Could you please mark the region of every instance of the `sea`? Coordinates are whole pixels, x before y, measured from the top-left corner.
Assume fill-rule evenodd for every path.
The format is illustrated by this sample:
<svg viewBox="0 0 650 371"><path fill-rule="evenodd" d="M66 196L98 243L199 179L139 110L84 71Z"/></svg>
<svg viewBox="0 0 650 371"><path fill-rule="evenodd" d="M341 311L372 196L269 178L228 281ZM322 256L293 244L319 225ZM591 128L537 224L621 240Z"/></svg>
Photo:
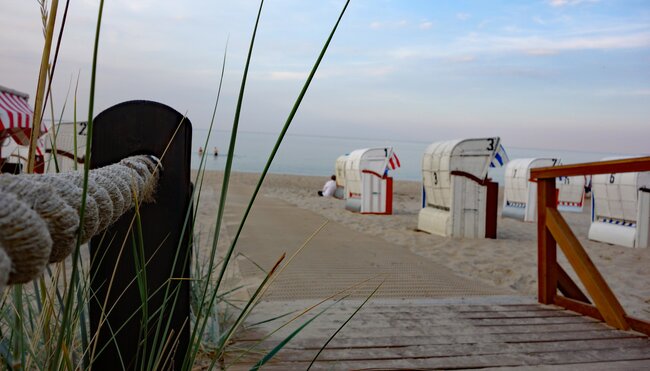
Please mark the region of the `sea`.
<svg viewBox="0 0 650 371"><path fill-rule="evenodd" d="M293 134L287 133L269 170L271 173L328 177L335 172L335 162L338 157L349 153L355 149L392 146L401 163L400 168L389 173L396 180L420 181L422 155L425 148L434 141L407 141ZM277 139L278 133L246 132L238 132L233 161L233 171L258 173L262 171ZM192 169L199 169L201 157L198 151L199 147L207 149L205 166L206 170L223 170L226 165L230 131L213 131L206 147L207 129L194 128L192 144ZM511 147L503 143L509 159L540 157L547 158L560 158L563 164L597 161L607 157L622 156L615 153L589 152ZM490 168L489 177L503 185L504 168ZM219 156L212 155L214 147L218 149Z"/></svg>

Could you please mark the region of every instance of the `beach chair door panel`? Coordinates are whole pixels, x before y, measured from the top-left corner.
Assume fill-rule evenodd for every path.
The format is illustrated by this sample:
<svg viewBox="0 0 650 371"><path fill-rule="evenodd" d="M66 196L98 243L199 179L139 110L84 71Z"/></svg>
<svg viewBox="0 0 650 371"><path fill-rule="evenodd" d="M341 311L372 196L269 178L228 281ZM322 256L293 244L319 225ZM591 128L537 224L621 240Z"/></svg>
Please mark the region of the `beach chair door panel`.
<svg viewBox="0 0 650 371"><path fill-rule="evenodd" d="M456 176L451 176L452 201L451 217L452 219L450 235L454 237L473 238L485 238L485 212L486 188L467 178Z"/></svg>
<svg viewBox="0 0 650 371"><path fill-rule="evenodd" d="M361 213L384 213L386 209L385 195L386 195L386 181L372 173L362 173L362 194Z"/></svg>

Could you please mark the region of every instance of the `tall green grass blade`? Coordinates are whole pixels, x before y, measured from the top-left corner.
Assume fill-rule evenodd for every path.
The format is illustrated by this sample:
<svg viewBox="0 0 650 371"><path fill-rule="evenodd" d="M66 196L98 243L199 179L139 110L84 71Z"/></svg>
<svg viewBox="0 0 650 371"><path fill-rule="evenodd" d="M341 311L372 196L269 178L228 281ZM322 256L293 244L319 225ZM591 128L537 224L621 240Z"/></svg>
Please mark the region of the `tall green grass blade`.
<svg viewBox="0 0 650 371"><path fill-rule="evenodd" d="M86 308L82 308L80 312L80 327L81 345L81 349L84 350L88 349L89 345L89 340L87 324L86 312ZM85 351L82 355L82 364L84 369L88 369L90 367L88 355ZM84 298L86 296L83 290L79 289L77 291L77 303L84 303Z"/></svg>
<svg viewBox="0 0 650 371"><path fill-rule="evenodd" d="M212 271L214 264L214 259L222 223L233 160L238 129L246 82L252 54L255 39L264 2L264 0L261 0L253 32L251 39L241 84L234 118L232 128L221 191L213 240L211 254L211 258L208 263L208 272ZM200 317L203 312L207 296L207 291L205 291L202 297L200 308L195 326L190 339L191 349L188 354L184 363L184 368L189 368L189 360L194 360L199 349L200 339L208 322L207 318L201 321ZM207 312L209 313L214 305L218 290L224 275L233 250L232 246L226 253L221 269L211 296L207 304Z"/></svg>
<svg viewBox="0 0 650 371"><path fill-rule="evenodd" d="M376 275L359 282L351 286L337 292L325 298L301 311L301 312L293 317L288 321L264 336L258 343L251 346L244 351L239 357L235 358L232 362L234 364L246 354L252 351L258 347L261 342L269 338L280 330L304 315L310 312L322 304L337 297L342 294L355 289L361 286L367 282L379 276L380 275ZM337 302L349 297L352 294L350 293L337 300Z"/></svg>
<svg viewBox="0 0 650 371"><path fill-rule="evenodd" d="M288 312L268 319L257 322L251 324L246 326L247 329L255 327L264 324L276 321L277 320L291 315L297 312L297 310L293 310L293 311Z"/></svg>
<svg viewBox="0 0 650 371"><path fill-rule="evenodd" d="M313 317L306 321L289 335L284 339L269 352L256 364L249 370L253 371L257 371L262 366L272 359L276 354L298 334L306 327L316 319L320 317L324 313L332 307L337 304L348 296L340 299L331 304L322 310Z"/></svg>
<svg viewBox="0 0 650 371"><path fill-rule="evenodd" d="M73 122L73 128L74 132L73 139L73 167L75 171L78 169L78 148L77 137L78 133L77 128L77 99L79 80L80 71L78 71L77 79L76 81L74 95L74 99Z"/></svg>
<svg viewBox="0 0 650 371"><path fill-rule="evenodd" d="M262 272L265 274L268 273L266 269L265 269L256 262L250 258L246 255L240 252L238 252L237 257L240 256L244 257L245 259L254 265Z"/></svg>
<svg viewBox="0 0 650 371"><path fill-rule="evenodd" d="M11 351L11 345L9 345L10 341L10 339L6 338L0 334L0 358L5 361L4 362L8 370L9 369L13 369L13 362L14 364L13 357Z"/></svg>
<svg viewBox="0 0 650 371"><path fill-rule="evenodd" d="M33 280L32 283L34 289L35 295L34 295L39 314L41 311L42 313L43 307L41 293L38 284L37 280ZM42 276L39 280L40 280L44 279L43 278Z"/></svg>
<svg viewBox="0 0 650 371"><path fill-rule="evenodd" d="M344 322L330 337L323 345L313 359L307 369L307 370L311 369L311 368L318 357L327 346L334 338L352 319L364 306L376 293L381 287L385 281L384 279L373 291L351 315Z"/></svg>
<svg viewBox="0 0 650 371"><path fill-rule="evenodd" d="M72 76L68 87L63 105L57 122L54 119L54 108L53 99L51 94L49 91L48 93L50 97L50 105L52 117L52 122L51 135L47 136L50 142L51 152L50 160L47 164L47 171L49 171L50 162L53 161L55 166L55 172L60 172L60 168L58 160L57 151L57 140L63 118L67 105L72 84Z"/></svg>
<svg viewBox="0 0 650 371"><path fill-rule="evenodd" d="M223 265L216 283L216 289L210 301L210 305L213 305L214 298L225 273L225 270L242 231L256 197L278 149L293 119L320 64L349 3L348 0L343 8L337 21L332 30L297 99L290 113L271 153L254 191L248 204L244 214L224 259L224 265ZM260 5L260 10L253 35L250 48L245 71L247 71L255 35L259 21L259 16L261 12L263 0ZM243 81L236 113L235 123L238 123L245 81ZM226 180L230 175L229 163L227 161L226 171L224 175L224 185L227 185ZM233 125L233 130L232 135L236 138L236 125ZM223 206L220 202L219 214L223 214ZM222 191L222 199L226 190L227 186ZM230 157L230 151L234 150L232 144L229 153ZM220 226L220 217L217 224Z"/></svg>
<svg viewBox="0 0 650 371"><path fill-rule="evenodd" d="M138 348L135 360L139 359L140 351L147 352L147 348L148 326L150 321L148 308L146 264L146 258L144 250L144 244L142 230L142 226L138 200L136 198L135 203L135 227L132 232L134 260L136 271L136 279L142 305L142 318L140 326L140 340L142 343ZM143 356L141 359L141 369L145 369L144 367L147 357Z"/></svg>
<svg viewBox="0 0 650 371"><path fill-rule="evenodd" d="M15 358L19 358L21 362L21 366L25 364L26 357L24 336L23 311L23 288L21 283L13 287L14 301L15 308L13 330L12 334L14 337L14 352Z"/></svg>
<svg viewBox="0 0 650 371"><path fill-rule="evenodd" d="M49 73L48 85L45 97L49 97L50 101L50 107L52 111L52 123L55 127L54 114L53 101L51 92L51 88L56 67L61 44L66 23L70 0L67 0L66 3L63 14L57 42L55 49L54 57L51 64L51 68L48 69ZM58 161L56 156L52 156L55 163L56 172L60 172L59 171ZM44 117L45 110L47 105L44 103L41 113L40 117ZM56 150L56 143L54 143L53 149ZM65 104L63 109L65 109Z"/></svg>
<svg viewBox="0 0 650 371"><path fill-rule="evenodd" d="M228 39L224 51L219 82L215 103L207 135L204 146L206 149L212 131L216 116L217 108L218 108L223 81L227 57L228 45ZM195 186L191 197L194 201L196 193L196 199L199 201L203 184L203 175L205 164L205 157L207 153L207 149L203 153L195 182L198 186L198 192L196 186ZM179 242L179 247L176 251L180 251L180 244L184 239L185 233L187 233L187 227L191 209L187 210L185 221ZM155 334L153 338L153 344L157 344L158 338L160 334L160 326L157 326ZM192 217L192 218L190 231L194 231L197 215L196 211ZM167 333L171 324L171 315L167 322L163 333ZM178 252L175 256L172 266L172 271L175 271L178 257ZM171 309L172 313L176 303L175 299ZM206 290L209 283L209 275L206 284ZM152 352L155 354L160 353L161 349L160 347L157 352ZM161 347L165 344L161 339L160 346ZM169 292L170 291L166 290L165 296L166 298ZM151 368L151 362L153 358L151 356L149 365ZM188 259L187 255L184 259ZM189 344L193 344L191 340ZM185 266L185 261L182 266ZM161 324L162 320L158 323ZM199 309L200 314L201 309Z"/></svg>
<svg viewBox="0 0 650 371"><path fill-rule="evenodd" d="M264 279L260 284L243 309L235 322L223 336L220 340L218 348L220 354L218 354L219 356L224 353L226 343L230 338L236 329L241 325L248 314L249 310L260 296L266 286L267 282L271 279L281 263L284 259L286 255L284 253L278 260L274 266L269 272Z"/></svg>
<svg viewBox="0 0 650 371"><path fill-rule="evenodd" d="M80 220L84 220L87 195L88 191L88 175L90 163L91 147L93 128L94 101L97 69L97 61L99 40L103 10L104 0L100 0L93 51L90 91L89 90L88 128L84 169L84 175L81 205L79 213ZM64 312L61 324L61 329L57 343L57 348L60 349L66 344L71 344L73 336L71 329L69 328L74 298L74 295L70 294L66 296L66 304L63 310ZM77 231L77 242L73 252L72 263L72 274L69 285L68 293L74 292L77 285L78 277L78 262L80 254L81 238L80 230ZM61 362L61 352L57 352L52 367L57 369Z"/></svg>
<svg viewBox="0 0 650 371"><path fill-rule="evenodd" d="M140 304L124 321L117 329L110 329L111 333L114 336L109 340L114 341L114 337L122 330L126 327L129 322L142 310L142 304ZM163 311L165 307L165 303L162 305L153 312L151 314L152 317L159 316ZM99 356L110 344L106 343L98 350L93 350L96 352L94 356L95 357ZM149 300L163 290L163 286L161 286L149 295ZM172 294L179 290L179 286L176 286L173 290ZM166 298L165 297L165 301L172 301L171 296L170 296ZM109 314L105 314L106 317ZM94 334L95 337L98 334ZM92 343L95 340L91 340ZM110 310L107 312L110 313Z"/></svg>
<svg viewBox="0 0 650 371"><path fill-rule="evenodd" d="M55 292L56 297L59 305L62 307L64 306L63 298L63 294L60 290L58 286L57 285ZM46 267L46 271L51 280L52 280L56 279L49 265L47 266Z"/></svg>
<svg viewBox="0 0 650 371"><path fill-rule="evenodd" d="M58 58L60 48L66 23L69 6L70 0L67 0L62 17L62 21L57 40L54 57L51 66L48 85L47 92L45 96L51 96L51 87L54 74ZM46 105L43 106L40 118L45 114Z"/></svg>
<svg viewBox="0 0 650 371"><path fill-rule="evenodd" d="M341 12L337 21L334 26L317 59L298 97L295 102L293 107L288 117L269 157L257 183L254 191L250 199L240 223L231 243L225 262L227 263L232 252L237 243L250 212L265 178L286 133L289 128L315 74L330 44L332 39L350 1L347 0ZM225 270L224 264L217 284L219 284Z"/></svg>

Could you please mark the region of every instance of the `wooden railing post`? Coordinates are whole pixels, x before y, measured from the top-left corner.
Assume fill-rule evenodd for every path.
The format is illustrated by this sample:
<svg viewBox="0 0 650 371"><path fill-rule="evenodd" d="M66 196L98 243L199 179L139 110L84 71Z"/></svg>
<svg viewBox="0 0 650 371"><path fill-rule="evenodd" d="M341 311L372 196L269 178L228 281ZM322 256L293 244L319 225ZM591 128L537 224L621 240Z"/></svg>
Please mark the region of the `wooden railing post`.
<svg viewBox="0 0 650 371"><path fill-rule="evenodd" d="M551 209L547 210L546 221L547 228L556 238L562 250L578 276L590 295L598 309L608 324L616 328L626 330L630 328L625 318L625 311L604 279L589 257L587 253L571 230L569 226L557 210Z"/></svg>
<svg viewBox="0 0 650 371"><path fill-rule="evenodd" d="M557 193L555 183L557 177L650 171L650 156L645 157L577 164L531 169L530 179L538 183L538 297L540 303L555 304L597 319L606 321L609 325L624 330L631 329L650 335L650 321L635 318L628 316L585 250L557 209ZM562 249L564 254L585 287L595 305L590 304L589 299L563 270L557 262L557 243ZM567 297L557 294L558 287Z"/></svg>
<svg viewBox="0 0 650 371"><path fill-rule="evenodd" d="M557 208L557 197L555 179L539 179L537 184L538 200L538 283L538 299L540 303L553 305L557 290L557 278L556 241L546 226L547 208Z"/></svg>
<svg viewBox="0 0 650 371"><path fill-rule="evenodd" d="M156 202L139 206L139 223L135 218L135 210L130 210L106 230L105 234L94 237L90 242L91 268L89 315L91 332L97 344L90 355L92 370L139 369L150 369L181 370L190 342L190 286L191 228L184 223L192 220L190 170L192 126L189 120L177 111L163 104L147 101L130 101L108 108L96 117L92 140L91 168L113 164L130 155L143 154L153 155L161 160L162 168L156 191Z"/></svg>

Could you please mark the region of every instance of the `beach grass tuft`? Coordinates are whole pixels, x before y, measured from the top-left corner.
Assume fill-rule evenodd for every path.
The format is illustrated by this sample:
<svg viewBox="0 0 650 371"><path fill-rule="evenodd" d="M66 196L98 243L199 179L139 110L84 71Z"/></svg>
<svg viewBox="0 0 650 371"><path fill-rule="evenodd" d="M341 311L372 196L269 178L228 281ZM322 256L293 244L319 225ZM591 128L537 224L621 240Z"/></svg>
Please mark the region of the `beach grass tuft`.
<svg viewBox="0 0 650 371"><path fill-rule="evenodd" d="M277 277L295 257L326 224L315 230L293 256L285 261L285 255L279 256L273 267L263 267L255 263L266 275L247 301L241 303L228 300L231 295L247 288L243 285L224 288L224 277L236 250L238 240L269 169L330 44L350 1L346 1L313 66L286 120L257 183L233 238L224 252L218 250L236 145L241 112L244 102L245 90L258 28L264 4L262 0L259 6L240 86L217 213L207 260L198 257L202 240L196 228L196 215L187 209L183 234L192 236L194 256L175 256L174 265L191 262L191 316L185 324L191 328L190 344L181 368L190 371L202 357L209 357L209 368L224 368L224 356L234 335ZM88 253L78 232L76 245L71 256L66 262L54 264L38 279L29 284L14 286L2 294L0 306L0 357L6 369L66 370L89 369L108 345L98 343L98 334L89 330L88 303L100 300L91 289L89 282L99 277L91 277ZM130 283L138 288L141 303L132 317L140 314L142 318L137 357L134 364L119 355L115 361L117 368L146 370L171 368L171 355L177 350L177 335L170 329L172 320L159 318L177 305L179 294L178 285L171 285L178 278L170 277L168 284L152 291L147 285L147 270L151 268L145 254L139 200L137 200L130 233L121 244L120 253L133 259L137 272ZM97 90L98 60L104 1L100 0L96 24L88 104L87 136L84 157L82 199L79 215L83 220L87 204L95 96ZM279 328L299 318L329 300L339 297L286 337L277 347L266 353L250 348L246 352L261 357L256 369L268 362L305 327L329 308L347 297L344 290L295 315ZM47 74L40 77L49 81L46 95L53 123L55 115L51 88L69 4L67 0L53 63ZM111 333L113 342L125 326L111 327L105 320L116 304L103 301L100 326ZM228 51L224 50L220 76L205 148L212 132L220 97ZM199 205L204 178L206 150L203 155L194 183L193 200ZM58 2L53 2L49 10L46 1L39 1L45 30L52 26L47 15L58 7ZM76 135L79 76L77 76L73 98L74 123ZM162 292L164 298L162 308L151 308L148 304L151 297ZM105 277L103 283L110 290L116 277L114 271L112 277ZM51 158L55 172L60 170L55 149ZM288 312L257 324L280 320L292 314ZM59 124L67 105L69 89L59 116ZM78 158L76 137L74 141L74 159Z"/></svg>

